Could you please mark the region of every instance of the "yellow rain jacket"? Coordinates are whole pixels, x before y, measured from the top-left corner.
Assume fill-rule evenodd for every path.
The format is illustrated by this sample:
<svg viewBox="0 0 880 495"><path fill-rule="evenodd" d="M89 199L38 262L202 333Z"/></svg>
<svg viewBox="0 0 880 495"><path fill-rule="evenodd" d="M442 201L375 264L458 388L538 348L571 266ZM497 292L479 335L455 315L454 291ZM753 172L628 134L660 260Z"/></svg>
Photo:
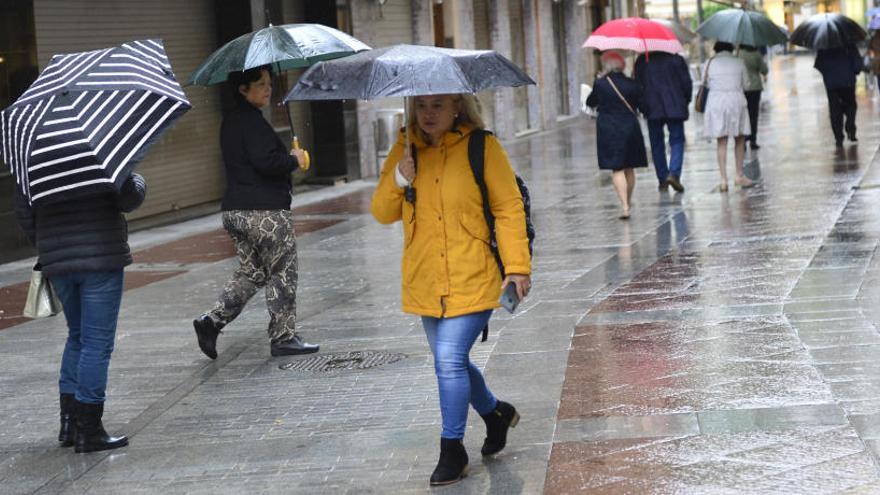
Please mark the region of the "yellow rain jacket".
<svg viewBox="0 0 880 495"><path fill-rule="evenodd" d="M468 158L468 137L472 129L464 125L446 134L438 146L430 146L418 137L418 133L411 132L412 142L416 147L415 207L404 200L404 191L395 181L395 168L404 154L405 138L402 131L384 164L379 183L372 199L372 214L380 223L387 224L402 220L404 228L404 252L402 262L402 299L404 312L433 317L452 317L497 308L501 290L501 278L495 259L489 247L489 230L484 216L482 197L471 170ZM496 220L496 235L502 260L508 274L530 274L531 268L522 198L505 151L494 136L486 135L484 175L489 195L491 210Z"/></svg>

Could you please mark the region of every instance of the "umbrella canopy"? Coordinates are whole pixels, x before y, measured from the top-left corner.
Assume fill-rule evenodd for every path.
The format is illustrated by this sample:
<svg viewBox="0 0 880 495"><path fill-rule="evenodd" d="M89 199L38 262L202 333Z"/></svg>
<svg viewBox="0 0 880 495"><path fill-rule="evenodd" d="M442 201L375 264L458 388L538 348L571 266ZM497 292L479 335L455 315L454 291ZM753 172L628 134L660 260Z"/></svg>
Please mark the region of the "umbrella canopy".
<svg viewBox="0 0 880 495"><path fill-rule="evenodd" d="M678 53L683 51L683 47L672 30L661 24L647 19L633 17L613 20L607 22L598 27L587 39L583 44L584 48L590 47L600 50L620 49L641 52L659 51L671 53Z"/></svg>
<svg viewBox="0 0 880 495"><path fill-rule="evenodd" d="M768 46L784 43L789 39L786 34L766 16L757 12L734 9L727 9L718 12L711 16L697 28L697 33L708 38L737 45Z"/></svg>
<svg viewBox="0 0 880 495"><path fill-rule="evenodd" d="M875 30L880 29L880 15L873 15L875 16L871 16L868 25L868 29L873 30Z"/></svg>
<svg viewBox="0 0 880 495"><path fill-rule="evenodd" d="M825 13L812 16L798 26L792 34L790 41L794 44L816 50L823 49L835 48L857 43L865 39L868 35L860 25L848 17L835 13Z"/></svg>
<svg viewBox="0 0 880 495"><path fill-rule="evenodd" d="M272 64L279 70L287 70L310 66L319 61L343 57L371 48L345 33L320 24L289 24L278 26L272 26L240 36L217 50L194 71L187 84L211 85L226 81L229 73Z"/></svg>
<svg viewBox="0 0 880 495"><path fill-rule="evenodd" d="M23 194L35 205L117 190L147 150L171 124L192 107L175 79L160 39L130 42L114 48L54 56L47 67L18 100L0 114L0 150Z"/></svg>
<svg viewBox="0 0 880 495"><path fill-rule="evenodd" d="M390 47L372 50L336 60L317 63L304 73L284 101L306 100L359 99L368 100L385 97L402 97L437 94L473 93L496 87L512 87L536 83L517 66L496 52L489 50L462 50L413 45L395 45Z"/></svg>
<svg viewBox="0 0 880 495"><path fill-rule="evenodd" d="M663 19L652 19L652 21L663 25L673 32L680 43L685 44L691 42L697 35L681 23L673 20Z"/></svg>

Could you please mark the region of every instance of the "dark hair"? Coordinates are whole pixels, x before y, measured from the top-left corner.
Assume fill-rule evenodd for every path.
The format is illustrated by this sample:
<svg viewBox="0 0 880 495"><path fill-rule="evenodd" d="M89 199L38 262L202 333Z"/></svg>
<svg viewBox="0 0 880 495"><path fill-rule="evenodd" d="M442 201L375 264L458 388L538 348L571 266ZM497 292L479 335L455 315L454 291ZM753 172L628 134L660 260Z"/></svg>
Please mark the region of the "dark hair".
<svg viewBox="0 0 880 495"><path fill-rule="evenodd" d="M713 47L713 51L716 53L724 52L725 51L729 52L733 52L735 46L727 42L717 41Z"/></svg>
<svg viewBox="0 0 880 495"><path fill-rule="evenodd" d="M747 45L743 44L744 45L740 45L740 49L741 49L745 51L753 52L757 51L757 48L756 47L751 45Z"/></svg>
<svg viewBox="0 0 880 495"><path fill-rule="evenodd" d="M237 71L229 73L227 80L231 87L234 98L238 104L246 101L239 91L239 86L244 85L248 86L252 83L260 80L263 70L268 71L271 78L272 72L271 65L264 65L262 66L256 67L243 71Z"/></svg>

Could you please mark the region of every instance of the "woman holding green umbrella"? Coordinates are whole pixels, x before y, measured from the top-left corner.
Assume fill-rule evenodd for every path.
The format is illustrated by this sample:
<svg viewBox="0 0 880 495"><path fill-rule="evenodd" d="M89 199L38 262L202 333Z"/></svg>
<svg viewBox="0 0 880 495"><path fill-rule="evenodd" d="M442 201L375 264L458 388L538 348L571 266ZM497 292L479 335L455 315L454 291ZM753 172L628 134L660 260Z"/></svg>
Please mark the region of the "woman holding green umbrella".
<svg viewBox="0 0 880 495"><path fill-rule="evenodd" d="M319 24L296 24L269 27L240 37L226 44L209 57L191 76L190 83L211 85L228 80L237 106L224 117L221 129L221 144L226 173L227 186L222 205L223 225L235 244L240 264L227 283L214 307L193 321L199 347L210 359L217 359L216 342L222 328L234 320L257 291L264 286L270 321L268 327L271 356L317 353L319 346L306 343L296 333L296 295L298 272L294 224L290 209L292 188L291 175L297 168L308 169L308 154L300 149L292 125L293 149L289 152L259 110L270 104L272 92L272 68L283 70L308 66L318 61L346 56L370 48L344 33Z"/></svg>

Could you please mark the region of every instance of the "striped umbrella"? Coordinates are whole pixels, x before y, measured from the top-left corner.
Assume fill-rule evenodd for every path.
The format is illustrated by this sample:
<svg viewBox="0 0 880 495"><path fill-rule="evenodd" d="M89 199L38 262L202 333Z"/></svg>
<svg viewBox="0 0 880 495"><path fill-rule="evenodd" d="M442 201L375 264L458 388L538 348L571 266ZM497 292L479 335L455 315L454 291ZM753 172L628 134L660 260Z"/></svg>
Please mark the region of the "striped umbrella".
<svg viewBox="0 0 880 495"><path fill-rule="evenodd" d="M147 150L171 124L191 107L173 74L161 40L144 40L127 43L117 47L78 53L55 55L37 79L14 104L0 112L0 151L22 192L33 206L118 190Z"/></svg>

